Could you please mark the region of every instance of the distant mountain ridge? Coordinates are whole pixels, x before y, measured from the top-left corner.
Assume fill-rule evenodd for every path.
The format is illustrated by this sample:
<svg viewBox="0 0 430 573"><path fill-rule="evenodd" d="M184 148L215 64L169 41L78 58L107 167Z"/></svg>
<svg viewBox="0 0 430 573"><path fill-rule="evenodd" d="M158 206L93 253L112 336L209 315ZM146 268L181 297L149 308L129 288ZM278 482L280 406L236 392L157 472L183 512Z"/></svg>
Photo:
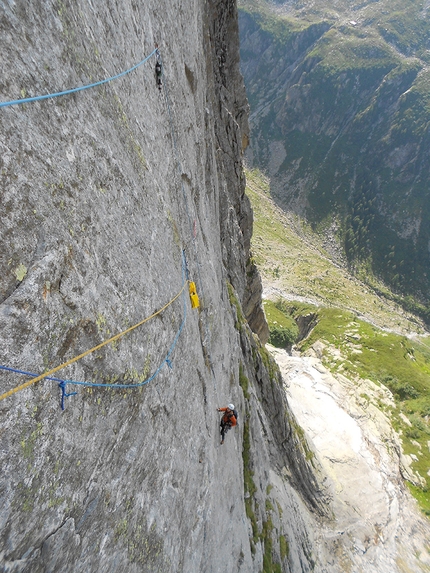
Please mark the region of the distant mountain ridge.
<svg viewBox="0 0 430 573"><path fill-rule="evenodd" d="M430 300L430 231L429 227L430 195L428 188L430 165L430 72L429 8L422 2L339 2L329 6L317 1L308 6L289 2L283 4L242 0L240 4L241 62L251 108L251 142L248 159L251 164L264 170L271 178L271 193L281 206L307 217L315 227L335 236L342 245L351 268L381 278L399 295L408 295L421 303L421 314L428 318L428 304Z"/></svg>

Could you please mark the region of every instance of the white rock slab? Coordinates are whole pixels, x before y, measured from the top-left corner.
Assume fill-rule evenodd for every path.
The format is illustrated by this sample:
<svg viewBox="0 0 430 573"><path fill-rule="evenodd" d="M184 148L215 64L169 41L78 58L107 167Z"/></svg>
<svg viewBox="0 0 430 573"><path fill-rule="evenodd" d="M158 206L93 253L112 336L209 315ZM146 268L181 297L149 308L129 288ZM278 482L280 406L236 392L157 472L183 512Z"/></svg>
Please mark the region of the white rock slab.
<svg viewBox="0 0 430 573"><path fill-rule="evenodd" d="M282 372L290 405L299 423L312 443L323 467L333 483L333 510L335 517L334 528L340 537L353 570L371 572L426 571L429 555L426 548L430 540L430 522L422 517L401 478L400 469L401 446L387 416L372 403L372 397L376 401L384 391L370 382L362 381L358 385L343 376L333 377L316 357L290 356L284 351L268 346ZM332 536L333 532L326 531L321 535ZM404 569L402 563L411 569Z"/></svg>

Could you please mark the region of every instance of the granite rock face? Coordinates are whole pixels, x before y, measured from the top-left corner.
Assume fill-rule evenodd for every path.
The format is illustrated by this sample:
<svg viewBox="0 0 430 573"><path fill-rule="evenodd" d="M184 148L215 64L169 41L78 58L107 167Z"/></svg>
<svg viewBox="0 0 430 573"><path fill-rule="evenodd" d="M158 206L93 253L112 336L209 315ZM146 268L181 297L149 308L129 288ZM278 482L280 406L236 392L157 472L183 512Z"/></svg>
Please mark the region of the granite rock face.
<svg viewBox="0 0 430 573"><path fill-rule="evenodd" d="M36 4L19 0L0 3L0 37L2 60L0 99L4 101L62 91L117 75L151 54L158 43L163 64L163 90L156 88L155 55L133 72L92 89L60 97L0 109L1 224L0 229L0 364L40 375L151 316L142 326L54 374L60 379L105 384L146 384L137 389L66 386L65 411L60 409L60 390L56 381L43 380L1 401L0 570L14 573L71 572L260 572L264 564L294 572L318 569L312 552L313 524L328 513L322 474L287 405L278 370L245 319L265 339L267 331L260 304L258 273L246 273L253 219L242 170L242 151L248 141L247 104L239 64L236 3L231 0L190 1L47 0ZM220 447L217 407L233 401L239 412L239 424ZM2 394L30 379L9 371L0 372ZM184 277L186 269L197 287L201 309L191 309Z"/></svg>

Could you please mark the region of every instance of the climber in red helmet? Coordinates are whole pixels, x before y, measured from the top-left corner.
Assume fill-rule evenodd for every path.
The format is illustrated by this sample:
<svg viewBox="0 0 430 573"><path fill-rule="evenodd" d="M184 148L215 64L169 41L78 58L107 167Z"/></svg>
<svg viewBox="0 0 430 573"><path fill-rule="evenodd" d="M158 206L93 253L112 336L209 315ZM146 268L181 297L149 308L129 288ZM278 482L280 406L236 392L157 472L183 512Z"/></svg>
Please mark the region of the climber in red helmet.
<svg viewBox="0 0 430 573"><path fill-rule="evenodd" d="M218 408L217 409L218 412L224 412L223 416L220 423L221 431L221 446L224 442L225 435L229 429L237 425L237 419L238 415L235 409L233 404L228 404L228 407Z"/></svg>

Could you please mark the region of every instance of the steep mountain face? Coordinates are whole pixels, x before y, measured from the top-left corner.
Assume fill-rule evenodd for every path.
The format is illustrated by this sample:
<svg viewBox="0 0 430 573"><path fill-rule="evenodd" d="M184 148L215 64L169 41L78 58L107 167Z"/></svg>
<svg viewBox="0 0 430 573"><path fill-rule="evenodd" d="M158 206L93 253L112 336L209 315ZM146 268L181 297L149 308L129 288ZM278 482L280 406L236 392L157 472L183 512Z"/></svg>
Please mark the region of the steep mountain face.
<svg viewBox="0 0 430 573"><path fill-rule="evenodd" d="M251 163L265 170L271 178L273 195L280 205L307 217L313 224L338 238L353 269L365 267L384 280L396 291L415 295L425 306L429 300L429 205L428 196L429 158L428 53L429 12L425 2L338 2L331 4L320 1L309 4L256 2L252 0L242 0L240 16L242 69L251 106L251 145L248 157Z"/></svg>
<svg viewBox="0 0 430 573"><path fill-rule="evenodd" d="M242 151L248 140L247 103L240 73L236 6L234 0L186 1L48 1L33 3L18 0L0 3L1 101L30 97L90 84L116 75L148 57L136 70L97 87L56 98L0 108L1 139L0 284L1 366L37 374L45 373L148 318L142 325L49 376L68 382L60 388L57 380L41 380L1 400L0 571L17 573L113 571L138 572L299 571L317 570L318 547L312 545L317 521L330 513L319 466L287 405L280 374L252 329L267 340L267 327L260 305L261 283L248 253L253 221L242 169ZM239 424L220 447L218 407L233 401L239 413ZM1 369L1 394L32 378ZM200 309L190 309L186 271L200 296ZM157 89L154 44L158 44L163 67L162 90Z"/></svg>

